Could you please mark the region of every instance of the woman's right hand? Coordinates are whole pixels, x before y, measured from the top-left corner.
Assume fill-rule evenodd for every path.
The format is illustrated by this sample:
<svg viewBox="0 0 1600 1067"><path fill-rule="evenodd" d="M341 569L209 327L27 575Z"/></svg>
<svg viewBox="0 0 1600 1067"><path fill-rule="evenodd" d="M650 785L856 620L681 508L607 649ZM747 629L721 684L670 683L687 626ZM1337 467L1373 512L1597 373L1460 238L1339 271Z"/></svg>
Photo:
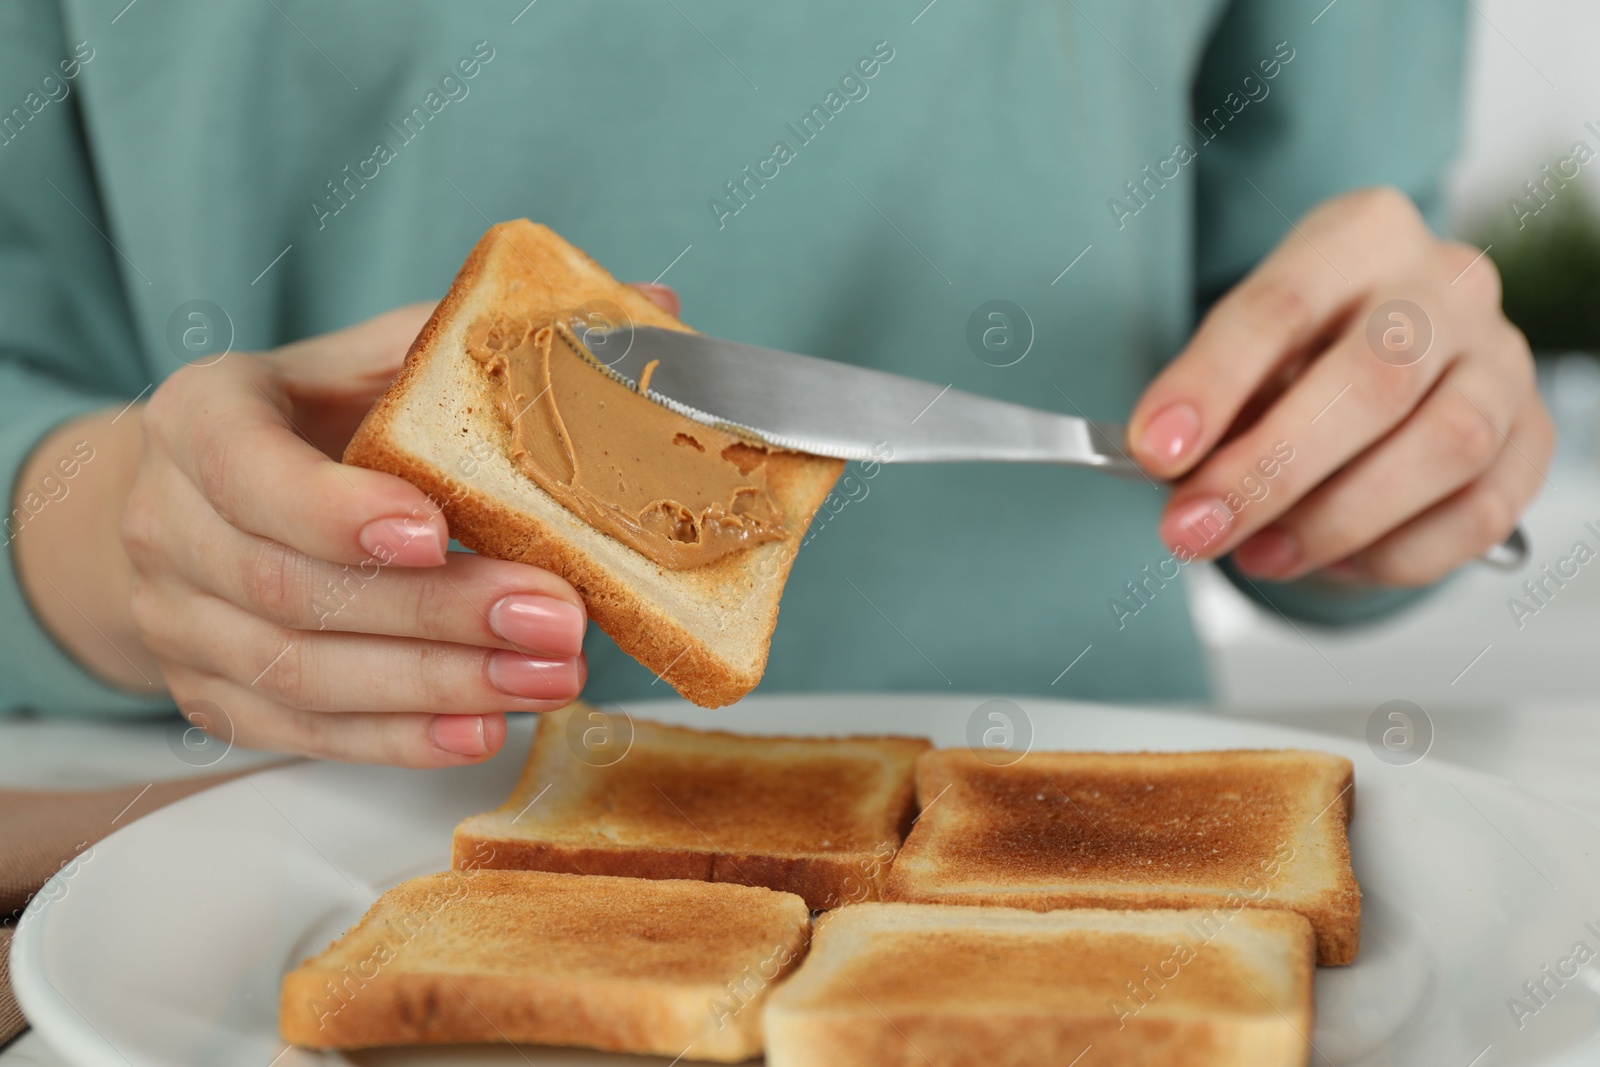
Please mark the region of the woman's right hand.
<svg viewBox="0 0 1600 1067"><path fill-rule="evenodd" d="M181 709L226 720L203 725L240 745L342 759L425 767L472 763L496 752L507 734L503 711L548 711L572 701L585 683L583 602L563 579L533 566L448 551L447 521L423 492L395 476L336 462L354 427L394 374L431 308L420 304L386 313L354 327L259 354L236 354L179 370L154 391L143 411L141 459L120 523L120 540L132 567L131 618Z"/></svg>

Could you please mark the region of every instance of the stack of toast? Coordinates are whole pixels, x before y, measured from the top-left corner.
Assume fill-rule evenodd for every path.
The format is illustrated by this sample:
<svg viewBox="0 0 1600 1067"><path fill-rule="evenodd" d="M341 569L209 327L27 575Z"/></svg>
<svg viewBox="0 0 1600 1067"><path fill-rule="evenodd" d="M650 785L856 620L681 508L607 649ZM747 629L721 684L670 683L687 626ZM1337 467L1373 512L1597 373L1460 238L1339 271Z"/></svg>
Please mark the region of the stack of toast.
<svg viewBox="0 0 1600 1067"><path fill-rule="evenodd" d="M1041 911L1069 908L1196 908L1231 913L1250 903L1305 915L1316 933L1319 964L1351 963L1359 943L1360 892L1351 869L1346 829L1353 798L1353 768L1347 759L1302 751L1114 754L1039 751L1010 766L995 766L968 749L931 752L917 767L918 795L927 812L893 866L885 899L923 903L1003 906Z"/></svg>
<svg viewBox="0 0 1600 1067"><path fill-rule="evenodd" d="M461 822L453 838L453 870L398 885L337 943L285 976L279 1024L291 1044L325 1048L491 1041L570 1045L731 1063L764 1053L771 1067L878 1065L1170 1064L1304 1067L1309 1053L1315 963L1348 963L1357 952L1360 905L1346 838L1353 788L1349 761L1317 752L1035 753L1002 767L965 750L933 750L926 740L892 737L810 738L743 736L635 721L579 703L541 719L522 775L505 805ZM627 737L623 748L586 747L589 730Z"/></svg>
<svg viewBox="0 0 1600 1067"><path fill-rule="evenodd" d="M498 810L466 819L454 832L453 861L458 868L474 861L488 867L741 883L795 893L815 911L878 896L882 880L917 811L915 777L918 758L931 748L927 740L889 737L853 738L753 737L622 719L579 703L541 718L525 769L509 800ZM586 731L623 730L632 737L628 753L593 758L583 739Z"/></svg>

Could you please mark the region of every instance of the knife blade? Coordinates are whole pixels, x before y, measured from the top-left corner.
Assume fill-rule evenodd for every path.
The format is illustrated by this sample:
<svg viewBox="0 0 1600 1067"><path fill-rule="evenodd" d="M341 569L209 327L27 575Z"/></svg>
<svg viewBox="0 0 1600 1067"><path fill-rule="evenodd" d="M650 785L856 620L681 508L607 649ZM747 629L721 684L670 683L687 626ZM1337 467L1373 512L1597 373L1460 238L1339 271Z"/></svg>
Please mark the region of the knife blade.
<svg viewBox="0 0 1600 1067"><path fill-rule="evenodd" d="M1124 476L1144 476L1122 449L1123 427L1006 402L883 371L669 329L608 323L575 331L599 364L617 379L635 389L648 372L646 396L696 421L746 432L776 447L845 459L903 462L1018 462L1080 465Z"/></svg>
<svg viewBox="0 0 1600 1067"><path fill-rule="evenodd" d="M849 460L888 462L1014 462L1077 465L1154 482L1123 450L1124 427L1010 403L870 368L673 330L627 324L605 315L573 317L571 327L602 369L633 389L645 378L647 396L697 422L740 430L778 447ZM1521 526L1480 558L1490 566L1507 570L1519 569L1530 555L1529 538Z"/></svg>

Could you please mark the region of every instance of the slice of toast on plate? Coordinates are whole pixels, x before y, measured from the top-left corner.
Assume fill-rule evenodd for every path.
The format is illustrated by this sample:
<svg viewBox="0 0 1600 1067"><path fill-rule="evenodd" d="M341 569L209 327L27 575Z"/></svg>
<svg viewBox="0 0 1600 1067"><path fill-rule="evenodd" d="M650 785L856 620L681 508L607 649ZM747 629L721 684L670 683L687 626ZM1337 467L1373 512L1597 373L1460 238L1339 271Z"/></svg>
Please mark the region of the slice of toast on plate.
<svg viewBox="0 0 1600 1067"><path fill-rule="evenodd" d="M1352 871L1347 831L1353 798L1353 767L1348 759L1324 753L1292 750L1161 753L1031 752L1009 765L998 765L978 751L954 749L930 752L918 763L917 784L923 812L893 865L882 894L886 900L1013 907L1044 911L1062 908L1208 908L1225 915L1246 907L1294 910L1307 917L1316 931L1319 963L1350 963L1359 947L1360 890Z"/></svg>
<svg viewBox="0 0 1600 1067"><path fill-rule="evenodd" d="M359 1048L397 1045L508 1042L574 1046L723 1062L740 1062L762 1051L759 1013L768 992L802 958L809 933L809 911L796 896L743 886L491 870L449 871L409 880L383 894L357 925L322 953L302 963L283 978L280 1006L280 1032L289 1043L310 1048Z"/></svg>
<svg viewBox="0 0 1600 1067"><path fill-rule="evenodd" d="M1305 1067L1312 1027L1313 935L1307 920L1293 912L1246 909L1214 928L1209 911L1161 910L1132 911L1068 910L1041 914L1004 908L868 903L832 911L817 920L808 956L794 975L768 999L764 1014L768 1067L1033 1067L1044 1064L1144 1064L1177 1067Z"/></svg>
<svg viewBox="0 0 1600 1067"><path fill-rule="evenodd" d="M764 488L784 516L784 535L682 570L665 567L595 527L543 489L515 462L512 430L497 400L495 376L472 351L471 332L488 321L513 321L535 327L579 318L604 325L688 328L547 228L524 219L496 225L479 241L408 354L404 368L362 423L345 452L345 462L394 474L423 489L443 511L453 537L480 554L537 565L560 574L579 591L594 622L622 648L690 700L705 707L732 703L756 685L762 676L783 586L808 524L842 470L842 461L775 449L750 449L745 454L759 458Z"/></svg>
<svg viewBox="0 0 1600 1067"><path fill-rule="evenodd" d="M454 831L454 866L477 865L656 878L684 878L765 886L798 894L815 910L878 897L882 879L915 814L915 761L931 747L926 740L900 737L803 738L741 735L658 724L580 703L541 716L522 776L506 803L496 810L467 818Z"/></svg>

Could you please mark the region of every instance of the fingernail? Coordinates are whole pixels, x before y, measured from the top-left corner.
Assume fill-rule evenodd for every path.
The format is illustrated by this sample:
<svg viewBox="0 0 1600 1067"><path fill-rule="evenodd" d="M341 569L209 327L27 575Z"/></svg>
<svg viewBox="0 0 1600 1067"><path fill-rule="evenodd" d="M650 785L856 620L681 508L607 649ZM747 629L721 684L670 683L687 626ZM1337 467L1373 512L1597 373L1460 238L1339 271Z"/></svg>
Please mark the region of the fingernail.
<svg viewBox="0 0 1600 1067"><path fill-rule="evenodd" d="M581 652L585 625L585 611L569 601L550 596L534 594L512 594L499 599L490 609L488 615L491 628L504 640L525 650L563 658L575 657Z"/></svg>
<svg viewBox="0 0 1600 1067"><path fill-rule="evenodd" d="M442 565L446 559L447 543L444 531L439 527L425 520L407 517L372 520L362 528L357 538L362 548L381 563L420 567Z"/></svg>
<svg viewBox="0 0 1600 1067"><path fill-rule="evenodd" d="M533 656L506 650L495 650L489 657L488 676L492 685L500 691L513 696L536 699L571 699L581 688L582 683L577 658L558 659Z"/></svg>
<svg viewBox="0 0 1600 1067"><path fill-rule="evenodd" d="M490 748L486 734L484 717L475 715L437 715L430 726L430 735L434 743L441 749L461 756L474 757L488 755Z"/></svg>
<svg viewBox="0 0 1600 1067"><path fill-rule="evenodd" d="M669 286L656 283L639 283L637 287L647 295L655 303L670 314L676 316L681 309L681 302L675 290Z"/></svg>
<svg viewBox="0 0 1600 1067"><path fill-rule="evenodd" d="M1286 574L1294 569L1300 563L1301 553L1296 537L1277 526L1270 526L1254 534L1235 549L1234 560L1239 568L1249 574L1270 578Z"/></svg>
<svg viewBox="0 0 1600 1067"><path fill-rule="evenodd" d="M1322 573L1337 580L1347 582L1360 582L1363 578L1363 574L1353 561L1346 559L1326 565L1321 569Z"/></svg>
<svg viewBox="0 0 1600 1067"><path fill-rule="evenodd" d="M1195 499L1171 508L1161 522L1159 529L1160 538L1174 551L1184 548L1196 556L1204 556L1209 548L1223 540L1233 524L1234 516L1221 498L1205 497Z"/></svg>
<svg viewBox="0 0 1600 1067"><path fill-rule="evenodd" d="M1138 454L1159 470L1169 469L1184 459L1197 443L1200 435L1201 425L1199 412L1191 403L1179 402L1164 408L1149 421L1136 445Z"/></svg>

